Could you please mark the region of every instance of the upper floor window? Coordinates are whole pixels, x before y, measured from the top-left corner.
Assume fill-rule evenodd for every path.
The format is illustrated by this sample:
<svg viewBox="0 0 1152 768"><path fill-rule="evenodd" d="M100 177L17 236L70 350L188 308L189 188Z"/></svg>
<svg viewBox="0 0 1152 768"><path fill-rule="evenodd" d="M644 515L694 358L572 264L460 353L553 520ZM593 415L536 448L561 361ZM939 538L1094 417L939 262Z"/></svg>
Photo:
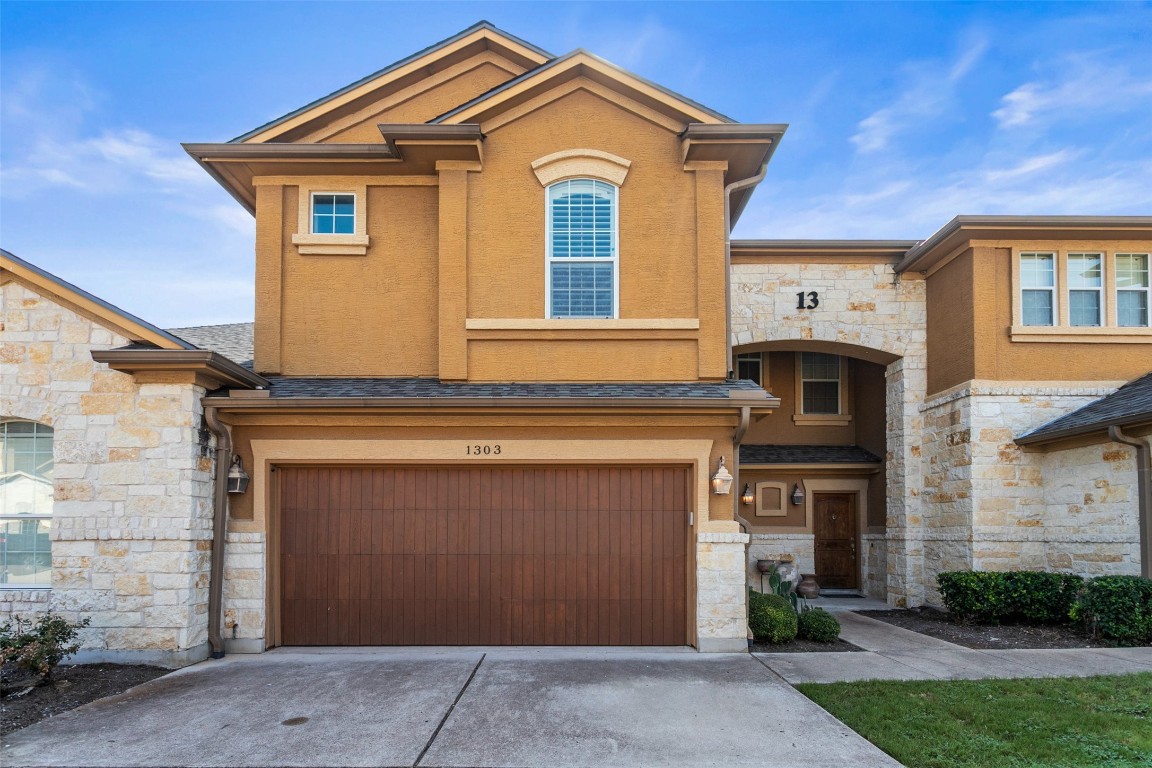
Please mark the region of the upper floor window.
<svg viewBox="0 0 1152 768"><path fill-rule="evenodd" d="M311 232L315 234L353 234L355 230L355 194L312 193Z"/></svg>
<svg viewBox="0 0 1152 768"><path fill-rule="evenodd" d="M53 498L53 430L49 427L32 421L0 421L0 586L26 588L51 586L51 554L50 533Z"/></svg>
<svg viewBox="0 0 1152 768"><path fill-rule="evenodd" d="M1150 329L1150 255L1146 253L1116 253L1105 251L1023 251L1017 253L1013 269L1013 280L1018 292L1012 332L1016 340L1065 341L1077 334L1111 335L1118 340L1141 341L1146 334L1136 329Z"/></svg>
<svg viewBox="0 0 1152 768"><path fill-rule="evenodd" d="M802 352L800 356L801 372L801 413L807 415L811 414L830 415L840 414L841 364L840 356L831 354Z"/></svg>
<svg viewBox="0 0 1152 768"><path fill-rule="evenodd" d="M615 318L617 313L618 257L617 186L593 179L568 179L547 187L547 291L548 315L552 318Z"/></svg>
<svg viewBox="0 0 1152 768"><path fill-rule="evenodd" d="M1150 281L1149 254L1119 253L1115 255L1116 269L1117 311L1117 325L1124 327L1149 327Z"/></svg>

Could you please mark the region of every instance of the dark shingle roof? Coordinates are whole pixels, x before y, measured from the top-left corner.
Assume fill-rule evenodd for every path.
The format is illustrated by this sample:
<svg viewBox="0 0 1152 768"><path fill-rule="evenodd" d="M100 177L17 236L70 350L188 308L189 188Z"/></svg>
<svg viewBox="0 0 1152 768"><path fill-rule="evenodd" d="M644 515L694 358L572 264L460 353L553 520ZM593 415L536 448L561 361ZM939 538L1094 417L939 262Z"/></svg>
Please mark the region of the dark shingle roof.
<svg viewBox="0 0 1152 768"><path fill-rule="evenodd" d="M727 399L731 390L751 393L763 390L752 381L666 383L444 383L432 378L312 378L269 376L271 398L442 398L465 397L489 398L500 397L523 398L708 398Z"/></svg>
<svg viewBox="0 0 1152 768"><path fill-rule="evenodd" d="M253 365L253 322L168 329L168 332L202 349L217 352L242 366L251 370Z"/></svg>
<svg viewBox="0 0 1152 768"><path fill-rule="evenodd" d="M857 463L880 463L881 458L857 446L808 445L741 445L740 450L740 464L754 465L759 464L834 464Z"/></svg>
<svg viewBox="0 0 1152 768"><path fill-rule="evenodd" d="M1113 425L1120 426L1147 423L1152 423L1152 372L1126 384L1115 392L1047 423L1017 438L1019 444L1035 443L1075 436L1102 430Z"/></svg>

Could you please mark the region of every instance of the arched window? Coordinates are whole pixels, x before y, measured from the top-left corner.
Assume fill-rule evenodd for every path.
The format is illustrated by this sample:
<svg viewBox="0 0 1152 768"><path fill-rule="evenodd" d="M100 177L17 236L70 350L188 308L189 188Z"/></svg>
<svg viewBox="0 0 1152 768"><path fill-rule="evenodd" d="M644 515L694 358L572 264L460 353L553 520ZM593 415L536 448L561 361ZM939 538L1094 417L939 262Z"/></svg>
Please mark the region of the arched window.
<svg viewBox="0 0 1152 768"><path fill-rule="evenodd" d="M618 235L617 212L618 190L616 186L599 180L578 178L558 182L547 187L547 292L548 316L552 318L615 318L618 313Z"/></svg>
<svg viewBox="0 0 1152 768"><path fill-rule="evenodd" d="M53 498L53 431L50 427L30 421L11 420L0 422L0 588L26 588L47 587L51 586L51 555L50 532Z"/></svg>

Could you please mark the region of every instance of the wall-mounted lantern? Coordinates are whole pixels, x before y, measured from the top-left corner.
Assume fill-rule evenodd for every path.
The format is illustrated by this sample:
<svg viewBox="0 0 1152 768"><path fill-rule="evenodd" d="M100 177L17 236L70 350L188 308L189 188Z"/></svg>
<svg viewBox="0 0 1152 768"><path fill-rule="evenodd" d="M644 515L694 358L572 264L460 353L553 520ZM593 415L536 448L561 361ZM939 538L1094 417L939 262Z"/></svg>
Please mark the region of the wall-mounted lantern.
<svg viewBox="0 0 1152 768"><path fill-rule="evenodd" d="M234 455L232 463L227 476L227 491L231 494L242 494L247 491L250 480L249 476L245 471L242 464L242 458L238 455Z"/></svg>
<svg viewBox="0 0 1152 768"><path fill-rule="evenodd" d="M719 466L717 472L712 476L711 480L713 491L716 495L729 495L734 479L725 466L724 458L721 456L719 460Z"/></svg>
<svg viewBox="0 0 1152 768"><path fill-rule="evenodd" d="M795 484L791 496L791 501L793 505L799 506L803 504L805 499L804 493L799 484Z"/></svg>
<svg viewBox="0 0 1152 768"><path fill-rule="evenodd" d="M754 494L750 486L750 484L746 483L743 490L741 498L742 504L746 506L751 506L755 500Z"/></svg>

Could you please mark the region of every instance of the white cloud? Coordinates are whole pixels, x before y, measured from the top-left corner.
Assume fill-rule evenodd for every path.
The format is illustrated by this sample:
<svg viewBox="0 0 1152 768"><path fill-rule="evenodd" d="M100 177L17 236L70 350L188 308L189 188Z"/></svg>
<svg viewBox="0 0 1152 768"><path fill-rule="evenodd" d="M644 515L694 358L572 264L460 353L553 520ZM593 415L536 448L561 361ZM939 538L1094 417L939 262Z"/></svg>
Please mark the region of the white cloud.
<svg viewBox="0 0 1152 768"><path fill-rule="evenodd" d="M1034 174L1072 161L1082 153L1066 148L1055 152L1026 158L1012 167L992 169L984 172L984 180L992 185L1000 182Z"/></svg>
<svg viewBox="0 0 1152 768"><path fill-rule="evenodd" d="M904 69L908 84L891 105L877 110L857 123L857 132L850 139L861 154L873 153L886 148L896 135L927 119L945 114L953 101L955 88L972 70L988 50L988 40L971 32L962 40L960 53L952 63L934 61L909 63Z"/></svg>
<svg viewBox="0 0 1152 768"><path fill-rule="evenodd" d="M1024 83L1001 98L1001 106L991 113L1001 128L1017 128L1034 124L1042 118L1079 120L1084 117L1138 111L1146 113L1152 109L1152 74L1137 75L1124 65L1102 65L1089 58L1082 56L1063 60L1058 70L1051 78Z"/></svg>

